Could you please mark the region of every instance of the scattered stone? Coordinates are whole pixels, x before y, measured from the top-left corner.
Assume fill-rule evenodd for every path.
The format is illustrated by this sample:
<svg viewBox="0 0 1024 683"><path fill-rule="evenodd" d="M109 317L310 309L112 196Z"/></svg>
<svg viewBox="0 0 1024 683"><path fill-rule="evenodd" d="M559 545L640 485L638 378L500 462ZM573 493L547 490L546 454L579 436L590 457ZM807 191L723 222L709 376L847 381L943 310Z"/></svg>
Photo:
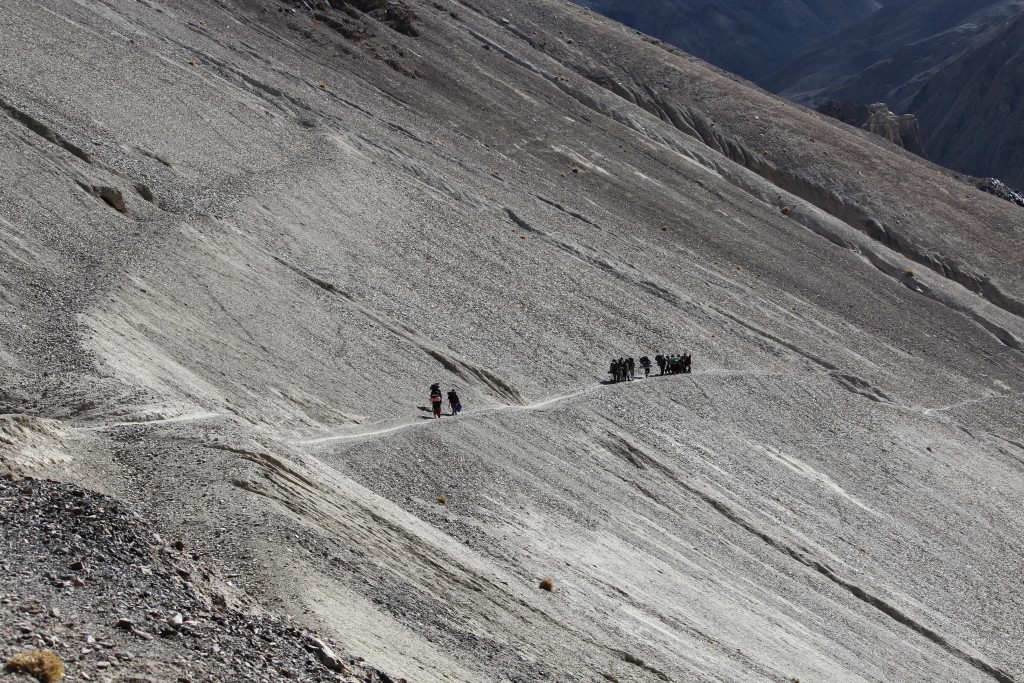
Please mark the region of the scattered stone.
<svg viewBox="0 0 1024 683"><path fill-rule="evenodd" d="M313 640L316 649L316 653L321 663L330 670L347 675L348 671L344 663L327 644L317 638Z"/></svg>

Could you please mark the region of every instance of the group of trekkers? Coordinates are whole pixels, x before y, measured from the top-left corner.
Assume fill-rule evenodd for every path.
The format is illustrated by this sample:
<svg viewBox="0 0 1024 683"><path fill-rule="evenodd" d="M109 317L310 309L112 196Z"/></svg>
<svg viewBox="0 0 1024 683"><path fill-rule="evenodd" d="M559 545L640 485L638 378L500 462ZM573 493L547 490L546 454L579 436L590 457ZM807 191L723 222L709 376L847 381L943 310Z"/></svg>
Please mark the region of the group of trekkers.
<svg viewBox="0 0 1024 683"><path fill-rule="evenodd" d="M673 355L659 354L655 356L655 363L658 367L660 375L684 374L691 372L691 354L687 353ZM611 360L609 371L612 382L632 381L635 377L636 361L632 358L621 358ZM644 356L639 359L639 364L644 373L644 378L649 377L652 369L650 357Z"/></svg>
<svg viewBox="0 0 1024 683"><path fill-rule="evenodd" d="M658 367L660 375L684 374L691 372L691 354L687 353L673 355L659 354L654 357L654 364ZM637 362L632 358L621 358L611 360L609 372L614 383L634 380ZM435 383L430 386L430 404L434 418L441 418L445 395L439 383ZM452 387L447 393L447 399L450 409L450 416L457 416L462 410L462 404L456 387ZM650 376L652 369L652 361L648 356L644 356L639 359L639 365L643 372L645 378Z"/></svg>
<svg viewBox="0 0 1024 683"><path fill-rule="evenodd" d="M430 390L430 401L433 414L435 418L440 418L442 414L443 396L440 384L436 383L431 385ZM462 411L462 405L456 388L452 387L447 393L447 397L451 412L451 416L455 416Z"/></svg>

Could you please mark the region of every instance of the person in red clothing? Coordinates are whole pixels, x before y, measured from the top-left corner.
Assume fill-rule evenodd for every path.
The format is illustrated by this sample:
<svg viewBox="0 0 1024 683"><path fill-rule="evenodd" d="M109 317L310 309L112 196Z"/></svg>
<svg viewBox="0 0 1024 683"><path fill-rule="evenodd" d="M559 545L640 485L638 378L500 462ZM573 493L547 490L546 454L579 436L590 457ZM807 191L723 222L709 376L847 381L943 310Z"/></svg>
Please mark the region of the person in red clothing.
<svg viewBox="0 0 1024 683"><path fill-rule="evenodd" d="M430 390L430 400L433 413L436 419L441 417L442 403L443 402L441 390L439 384L432 384Z"/></svg>

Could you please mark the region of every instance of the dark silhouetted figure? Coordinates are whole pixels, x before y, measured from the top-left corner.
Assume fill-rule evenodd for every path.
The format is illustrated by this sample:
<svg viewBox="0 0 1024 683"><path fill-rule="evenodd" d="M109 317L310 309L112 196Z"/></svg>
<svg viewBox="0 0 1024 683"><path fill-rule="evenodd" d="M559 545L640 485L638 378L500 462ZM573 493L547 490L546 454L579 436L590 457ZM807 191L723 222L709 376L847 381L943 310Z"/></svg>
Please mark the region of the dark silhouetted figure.
<svg viewBox="0 0 1024 683"><path fill-rule="evenodd" d="M443 402L442 393L439 384L433 384L430 388L430 400L434 416L437 418L441 418L442 402Z"/></svg>
<svg viewBox="0 0 1024 683"><path fill-rule="evenodd" d="M666 371L667 360L663 354L657 354L655 359L660 371L660 375L664 375Z"/></svg>
<svg viewBox="0 0 1024 683"><path fill-rule="evenodd" d="M462 406L460 399L455 388L453 386L447 394L447 398L451 409L451 415L454 416L461 412Z"/></svg>
<svg viewBox="0 0 1024 683"><path fill-rule="evenodd" d="M680 355L673 355L668 357L669 374L677 374L681 373L682 369L682 360Z"/></svg>
<svg viewBox="0 0 1024 683"><path fill-rule="evenodd" d="M635 360L631 357L626 359L626 369L627 378L630 382L635 378Z"/></svg>
<svg viewBox="0 0 1024 683"><path fill-rule="evenodd" d="M651 366L651 362L648 356L642 356L639 361L644 373L645 378L649 377Z"/></svg>

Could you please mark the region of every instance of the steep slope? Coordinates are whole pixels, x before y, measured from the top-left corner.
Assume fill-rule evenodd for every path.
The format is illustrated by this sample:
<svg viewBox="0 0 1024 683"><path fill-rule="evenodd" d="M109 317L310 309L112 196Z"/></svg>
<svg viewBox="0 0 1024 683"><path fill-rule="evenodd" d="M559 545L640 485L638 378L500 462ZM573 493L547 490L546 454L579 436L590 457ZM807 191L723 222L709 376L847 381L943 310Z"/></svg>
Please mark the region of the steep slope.
<svg viewBox="0 0 1024 683"><path fill-rule="evenodd" d="M922 88L910 106L918 112L927 132L927 143L935 158L945 165L975 175L996 175L1015 188L1024 185L1024 60L1024 7L1016 19L987 41L936 73Z"/></svg>
<svg viewBox="0 0 1024 683"><path fill-rule="evenodd" d="M822 2L818 0L787 0L779 2L751 2L744 0L711 3L688 0L659 0L644 2L625 0L584 0L579 3L615 20L669 43L727 70L753 80L762 78L791 57L843 28L869 16L883 4L875 0L843 0L836 2Z"/></svg>
<svg viewBox="0 0 1024 683"><path fill-rule="evenodd" d="M781 100L577 7L550 0L372 3L315 12L303 4L111 0L100 3L18 3L0 17L0 148L4 157L0 257L1 467L85 484L139 511L165 538L180 538L268 609L284 611L395 677L418 681L656 680L1013 681L1024 671L1019 583L1024 429L1020 417L1024 292L1020 210L878 139ZM695 374L602 385L608 357L693 351ZM458 418L424 420L425 387L437 381L459 385L467 410Z"/></svg>

